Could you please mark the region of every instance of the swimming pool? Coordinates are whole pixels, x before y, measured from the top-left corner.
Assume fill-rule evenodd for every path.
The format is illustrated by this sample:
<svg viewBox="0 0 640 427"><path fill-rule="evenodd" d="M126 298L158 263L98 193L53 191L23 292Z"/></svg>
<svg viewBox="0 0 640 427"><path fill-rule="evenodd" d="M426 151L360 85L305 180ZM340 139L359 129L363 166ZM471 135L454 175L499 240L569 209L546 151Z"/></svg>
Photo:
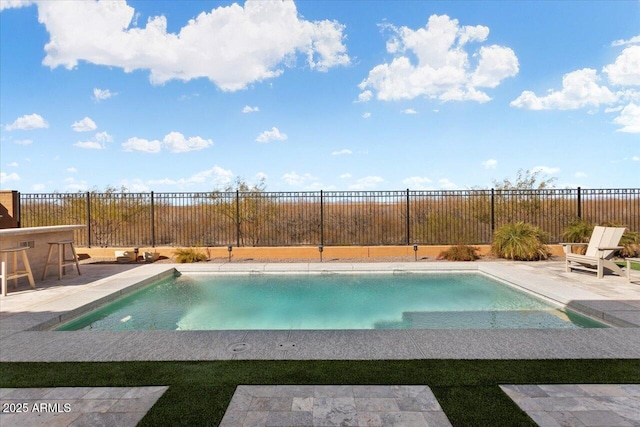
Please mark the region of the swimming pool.
<svg viewBox="0 0 640 427"><path fill-rule="evenodd" d="M317 274L201 275L191 274L163 280L120 299L61 326L57 330L284 330L291 329L475 329L498 328L588 328L604 326L586 317L558 308L479 273L437 273L433 274Z"/></svg>

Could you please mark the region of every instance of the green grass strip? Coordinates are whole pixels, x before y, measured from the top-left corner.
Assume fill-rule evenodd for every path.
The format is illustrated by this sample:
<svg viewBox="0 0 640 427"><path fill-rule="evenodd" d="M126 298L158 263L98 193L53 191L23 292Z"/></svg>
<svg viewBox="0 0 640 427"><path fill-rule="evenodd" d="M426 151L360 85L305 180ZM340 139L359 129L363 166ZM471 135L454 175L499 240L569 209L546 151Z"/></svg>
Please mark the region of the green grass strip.
<svg viewBox="0 0 640 427"><path fill-rule="evenodd" d="M454 426L519 426L536 425L498 388L499 384L547 384L640 383L640 359L629 360L522 360L514 361L470 360L347 361L223 361L201 362L125 362L89 363L0 363L0 387L144 386L153 385L169 385L168 390L141 421L141 426L176 425L218 425L238 384L316 385L321 384L344 385L429 385Z"/></svg>

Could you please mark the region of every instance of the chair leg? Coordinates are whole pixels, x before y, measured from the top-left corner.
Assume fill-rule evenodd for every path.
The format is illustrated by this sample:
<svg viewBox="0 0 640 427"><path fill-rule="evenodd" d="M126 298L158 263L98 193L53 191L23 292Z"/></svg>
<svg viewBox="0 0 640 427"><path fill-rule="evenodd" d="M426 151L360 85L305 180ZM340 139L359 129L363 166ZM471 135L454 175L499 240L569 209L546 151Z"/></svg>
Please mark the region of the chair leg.
<svg viewBox="0 0 640 427"><path fill-rule="evenodd" d="M77 269L78 275L82 275L81 274L79 266L79 263L76 251L73 243L70 244L70 245L73 256L75 263Z"/></svg>
<svg viewBox="0 0 640 427"><path fill-rule="evenodd" d="M22 252L21 250L23 263L28 276L29 283L32 288L35 288L35 283L26 252L26 250L23 250Z"/></svg>
<svg viewBox="0 0 640 427"><path fill-rule="evenodd" d="M44 280L46 276L47 269L49 265L53 249L53 245L50 244L49 247L48 253L44 267L43 273L42 276L42 280Z"/></svg>
<svg viewBox="0 0 640 427"><path fill-rule="evenodd" d="M64 263L64 245L62 245L58 244L58 280L61 280L64 272L63 261Z"/></svg>
<svg viewBox="0 0 640 427"><path fill-rule="evenodd" d="M7 282L6 277L7 273L6 268L6 256L4 253L0 262L0 268L1 282L0 280L1 291L3 296L7 296Z"/></svg>
<svg viewBox="0 0 640 427"><path fill-rule="evenodd" d="M599 258L597 264L597 278L600 279L604 277L604 266L601 258Z"/></svg>
<svg viewBox="0 0 640 427"><path fill-rule="evenodd" d="M12 272L14 275L18 271L17 262L17 252L13 251L15 252L12 252ZM18 278L14 278L13 281L13 288L16 289L17 287L18 282Z"/></svg>

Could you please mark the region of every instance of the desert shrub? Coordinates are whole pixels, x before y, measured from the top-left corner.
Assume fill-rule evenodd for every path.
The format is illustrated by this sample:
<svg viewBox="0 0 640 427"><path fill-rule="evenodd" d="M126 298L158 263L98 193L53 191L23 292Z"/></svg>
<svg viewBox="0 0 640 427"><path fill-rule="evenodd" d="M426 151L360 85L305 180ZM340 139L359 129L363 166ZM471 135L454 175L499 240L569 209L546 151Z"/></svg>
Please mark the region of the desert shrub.
<svg viewBox="0 0 640 427"><path fill-rule="evenodd" d="M637 232L628 231L628 227L623 234L619 243L619 246L624 246L619 252L620 255L624 257L636 257L640 256L640 234ZM602 226L609 227L624 227L624 225L616 222L609 221L601 224Z"/></svg>
<svg viewBox="0 0 640 427"><path fill-rule="evenodd" d="M593 223L580 219L576 219L565 228L562 234L562 238L563 242L572 243L588 243L594 227ZM586 251L586 246L578 246L573 248L574 253L584 254Z"/></svg>
<svg viewBox="0 0 640 427"><path fill-rule="evenodd" d="M207 259L206 255L200 252L193 248L186 248L182 249L179 249L174 252L174 254L178 263L192 263L197 262L206 261Z"/></svg>
<svg viewBox="0 0 640 427"><path fill-rule="evenodd" d="M502 258L527 261L548 259L549 255L547 244L550 238L549 234L540 229L540 228L524 222L505 224L496 230L493 237L492 250L495 255Z"/></svg>
<svg viewBox="0 0 640 427"><path fill-rule="evenodd" d="M479 258L477 252L479 248L463 244L457 244L459 245L452 246L448 249L442 252L438 255L437 259L443 259L451 261L473 261Z"/></svg>

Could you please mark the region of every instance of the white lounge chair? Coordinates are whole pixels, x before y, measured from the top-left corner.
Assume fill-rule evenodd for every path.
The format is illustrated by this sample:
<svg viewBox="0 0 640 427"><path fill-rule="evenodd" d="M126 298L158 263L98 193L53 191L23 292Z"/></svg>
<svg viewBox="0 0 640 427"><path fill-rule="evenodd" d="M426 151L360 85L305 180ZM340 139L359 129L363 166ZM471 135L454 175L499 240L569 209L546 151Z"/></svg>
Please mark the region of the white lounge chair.
<svg viewBox="0 0 640 427"><path fill-rule="evenodd" d="M603 277L605 268L621 276L624 276L622 269L611 260L616 250L624 248L618 245L625 229L624 227L611 227L595 226L588 244L586 252L584 255L571 252L573 246L583 246L587 243L564 243L566 259L566 271L570 273L573 269L596 272L599 279Z"/></svg>

